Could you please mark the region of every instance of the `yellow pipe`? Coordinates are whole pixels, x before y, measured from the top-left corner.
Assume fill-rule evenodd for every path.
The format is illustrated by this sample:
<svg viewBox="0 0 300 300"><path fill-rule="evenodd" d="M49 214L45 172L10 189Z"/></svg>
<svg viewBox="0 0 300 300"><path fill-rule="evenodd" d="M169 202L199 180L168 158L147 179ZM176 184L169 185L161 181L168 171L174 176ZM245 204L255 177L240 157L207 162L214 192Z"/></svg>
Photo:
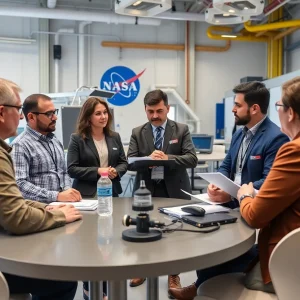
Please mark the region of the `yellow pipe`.
<svg viewBox="0 0 300 300"><path fill-rule="evenodd" d="M220 32L224 32L229 34L230 35L232 31L232 28L230 27L215 26L211 26L207 28L207 36L212 39L219 40L233 40L238 41L257 42L266 42L267 40L267 38L263 37L255 37L254 35L250 35L231 37L223 37L222 34L216 34L212 33L213 31Z"/></svg>
<svg viewBox="0 0 300 300"><path fill-rule="evenodd" d="M267 56L268 54L267 59L267 77L268 79L271 78L271 42L272 41L268 40L267 47Z"/></svg>
<svg viewBox="0 0 300 300"><path fill-rule="evenodd" d="M273 37L273 40L277 40L281 39L286 36L298 30L299 30L300 27L292 27L290 28L289 28L281 32Z"/></svg>
<svg viewBox="0 0 300 300"><path fill-rule="evenodd" d="M244 25L247 31L252 32L266 31L294 27L299 27L300 25L300 20L290 20L288 21L287 21L272 23L260 25L251 25L251 21L244 23Z"/></svg>
<svg viewBox="0 0 300 300"><path fill-rule="evenodd" d="M279 45L278 62L278 76L281 76L283 72L283 40L281 39L278 41Z"/></svg>
<svg viewBox="0 0 300 300"><path fill-rule="evenodd" d="M106 41L102 41L101 45L104 47L120 48L135 49L146 49L163 50L167 50L184 51L185 49L185 45L181 44L166 44L140 43L122 42ZM195 48L196 51L219 52L224 52L230 49L231 45L231 41L227 41L226 45L224 47L216 46L206 46L196 45Z"/></svg>

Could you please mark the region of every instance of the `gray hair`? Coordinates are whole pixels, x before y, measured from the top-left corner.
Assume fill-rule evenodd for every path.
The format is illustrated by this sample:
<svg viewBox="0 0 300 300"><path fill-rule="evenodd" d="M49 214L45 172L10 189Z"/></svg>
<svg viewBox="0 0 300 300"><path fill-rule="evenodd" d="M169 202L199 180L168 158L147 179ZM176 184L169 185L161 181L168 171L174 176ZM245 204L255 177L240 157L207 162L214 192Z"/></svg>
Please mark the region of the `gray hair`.
<svg viewBox="0 0 300 300"><path fill-rule="evenodd" d="M13 82L12 81L1 78L0 79L0 105L7 104L14 105L16 101L16 97L15 94L21 92L21 88L16 84Z"/></svg>

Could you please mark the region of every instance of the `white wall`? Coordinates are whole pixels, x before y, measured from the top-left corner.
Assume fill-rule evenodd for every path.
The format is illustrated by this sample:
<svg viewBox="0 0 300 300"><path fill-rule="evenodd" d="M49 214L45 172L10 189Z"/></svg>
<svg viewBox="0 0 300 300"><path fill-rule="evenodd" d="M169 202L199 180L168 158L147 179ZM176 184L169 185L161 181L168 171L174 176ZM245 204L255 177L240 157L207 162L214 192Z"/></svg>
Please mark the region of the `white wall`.
<svg viewBox="0 0 300 300"><path fill-rule="evenodd" d="M264 43L233 42L229 51L221 53L198 52L196 56L196 111L202 121L201 126L208 134L214 134L215 126L215 103L222 102L225 91L231 89L240 82L240 78L248 76L266 76L266 44ZM225 45L225 41L214 41L209 39L206 35L206 30L209 25L201 22L197 28L197 44L206 45Z"/></svg>
<svg viewBox="0 0 300 300"><path fill-rule="evenodd" d="M140 79L141 89L138 98L130 105L123 107L115 107L115 114L117 121L121 126L121 134L124 141L128 140L132 128L146 122L143 104L143 97L153 84L177 84L177 90L184 98L185 90L185 74L184 52L175 51L123 49L121 53L118 49L101 47L101 40L117 40L117 36L123 41L129 41L159 43L173 43L184 44L185 22L165 21L158 27L152 26L110 25L102 23L93 23L88 30L90 34L109 35L111 37L86 39L87 45L90 43L89 55L86 63L88 71L86 75L88 85L99 85L100 79L105 71L112 66L123 65L132 69L137 73L146 68L145 72ZM225 92L238 83L241 77L250 76L266 76L266 52L265 45L261 43L247 43L233 42L231 48L228 52L220 53L196 52L196 96L195 111L201 120L201 132L213 134L215 127L215 103L221 102ZM38 45L28 46L8 46L0 43L0 76L14 80L24 88L24 95L37 92L39 80L38 71ZM78 86L77 76L78 60L77 37L71 36L62 36L60 39L62 47L62 59L60 63L60 92L66 92L74 91ZM2 17L0 21L0 35L24 37L29 34L30 30L37 29L37 21L30 21L22 18L6 19ZM207 38L206 31L208 24L199 22L196 27L196 43L202 45L224 45L225 41L214 41ZM78 22L53 20L50 23L50 31L56 31L61 28L74 28L77 33ZM53 65L52 48L54 36L51 36L50 75L50 87L53 92ZM9 52L6 47L10 48ZM180 115L184 114L180 111Z"/></svg>

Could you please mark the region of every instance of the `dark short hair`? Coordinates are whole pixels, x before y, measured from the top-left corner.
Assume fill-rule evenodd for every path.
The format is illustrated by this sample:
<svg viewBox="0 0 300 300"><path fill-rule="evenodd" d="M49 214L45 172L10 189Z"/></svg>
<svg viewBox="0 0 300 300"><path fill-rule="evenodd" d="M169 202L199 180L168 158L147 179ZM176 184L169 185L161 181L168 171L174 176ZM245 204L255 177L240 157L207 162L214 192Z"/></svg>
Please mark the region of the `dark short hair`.
<svg viewBox="0 0 300 300"><path fill-rule="evenodd" d="M106 101L99 97L89 97L84 103L81 108L77 122L77 128L76 133L80 135L83 139L91 135L91 131L90 120L91 117L94 112L97 105L100 104L104 105L108 113L108 120L107 124L104 129L105 136L106 135L111 135L111 127L113 119L111 112Z"/></svg>
<svg viewBox="0 0 300 300"><path fill-rule="evenodd" d="M282 87L282 102L284 105L285 112L290 106L293 109L295 113L297 113L300 118L300 77L296 77L284 83Z"/></svg>
<svg viewBox="0 0 300 300"><path fill-rule="evenodd" d="M145 107L146 105L151 106L155 105L159 103L163 100L163 101L166 107L168 104L168 99L167 94L162 91L158 89L149 92L145 95L144 102Z"/></svg>
<svg viewBox="0 0 300 300"><path fill-rule="evenodd" d="M28 123L28 113L37 111L38 109L38 104L39 100L42 100L51 101L52 99L46 95L42 94L32 94L25 99L22 110L26 120Z"/></svg>
<svg viewBox="0 0 300 300"><path fill-rule="evenodd" d="M260 109L263 114L267 114L268 109L270 100L270 95L269 90L264 86L266 85L262 83L257 81L253 81L253 82L242 83L236 86L232 91L236 94L241 93L239 94L244 94L244 99L246 103L247 103L249 107L254 105L255 104L259 105Z"/></svg>

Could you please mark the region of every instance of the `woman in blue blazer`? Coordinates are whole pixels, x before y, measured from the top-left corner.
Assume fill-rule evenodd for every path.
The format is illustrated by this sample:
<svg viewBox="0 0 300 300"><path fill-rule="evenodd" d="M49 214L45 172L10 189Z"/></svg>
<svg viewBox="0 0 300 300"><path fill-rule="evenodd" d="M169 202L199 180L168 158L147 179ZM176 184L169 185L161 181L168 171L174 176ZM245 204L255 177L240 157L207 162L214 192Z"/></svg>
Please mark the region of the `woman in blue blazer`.
<svg viewBox="0 0 300 300"><path fill-rule="evenodd" d="M113 191L113 197L118 197L122 192L122 188L120 183L121 177L127 172L127 162L120 136L119 134L111 130L112 118L107 102L97 97L90 97L83 105L80 112L78 120L76 133L72 135L69 143L67 160L69 176L74 179L73 183L73 187L80 192L83 198L92 198L96 197L96 188L98 180L102 171L107 170L112 183ZM84 282L84 299L89 300L88 291L89 289L88 282ZM106 293L106 284L104 284L103 289Z"/></svg>

